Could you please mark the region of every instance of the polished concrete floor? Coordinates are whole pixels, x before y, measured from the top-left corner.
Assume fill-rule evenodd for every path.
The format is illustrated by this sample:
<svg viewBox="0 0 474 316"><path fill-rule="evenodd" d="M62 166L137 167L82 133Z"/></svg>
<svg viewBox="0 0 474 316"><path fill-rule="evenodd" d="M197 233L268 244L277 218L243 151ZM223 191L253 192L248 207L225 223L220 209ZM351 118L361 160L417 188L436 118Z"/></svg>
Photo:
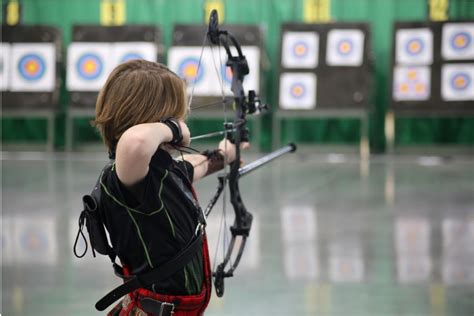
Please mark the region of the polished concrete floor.
<svg viewBox="0 0 474 316"><path fill-rule="evenodd" d="M474 316L474 157L455 157L445 158L408 156L386 157L372 157L370 162L360 162L356 156L301 153L287 156L241 179L241 190L248 208L256 217L243 259L233 278L227 280L224 298L213 297L207 315L437 315ZM95 315L94 302L119 282L105 257L76 259L71 251L77 227L77 218L81 209L81 195L90 191L106 157L99 154L60 155L3 153L2 158L2 298L1 315ZM215 252L222 205L218 204L210 217L208 230L211 242L211 253ZM216 187L216 178L209 178L196 185L203 205L210 198ZM227 223L232 221L231 210L227 209Z"/></svg>

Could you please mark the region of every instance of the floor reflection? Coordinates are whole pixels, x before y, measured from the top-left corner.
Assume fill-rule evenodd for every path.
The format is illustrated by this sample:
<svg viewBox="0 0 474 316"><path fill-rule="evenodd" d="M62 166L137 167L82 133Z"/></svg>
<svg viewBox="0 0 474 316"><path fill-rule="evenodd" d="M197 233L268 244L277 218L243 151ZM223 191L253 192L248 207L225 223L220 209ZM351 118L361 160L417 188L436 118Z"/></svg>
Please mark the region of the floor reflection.
<svg viewBox="0 0 474 316"><path fill-rule="evenodd" d="M207 315L432 315L473 316L474 307L474 161L453 159L429 164L407 158L375 158L362 168L357 158L348 156L295 155L284 158L241 180L241 192L248 210L254 214L254 222L242 260L233 278L226 280L225 297L213 297ZM2 169L3 182L2 249L2 315L98 315L93 306L97 299L121 282L113 275L109 258L102 256L93 259L90 251L81 259L75 258L71 250L78 230L77 219L81 209L81 196L90 191L106 159L103 155L42 155L32 156L3 154ZM222 228L222 203L218 203L208 221L209 244L213 263L222 261L222 248L229 240L229 231ZM196 185L202 205L213 195L216 185L215 178L209 178ZM233 223L233 209L227 204L226 225ZM84 241L79 239L78 249L85 249ZM218 237L224 229L227 235Z"/></svg>

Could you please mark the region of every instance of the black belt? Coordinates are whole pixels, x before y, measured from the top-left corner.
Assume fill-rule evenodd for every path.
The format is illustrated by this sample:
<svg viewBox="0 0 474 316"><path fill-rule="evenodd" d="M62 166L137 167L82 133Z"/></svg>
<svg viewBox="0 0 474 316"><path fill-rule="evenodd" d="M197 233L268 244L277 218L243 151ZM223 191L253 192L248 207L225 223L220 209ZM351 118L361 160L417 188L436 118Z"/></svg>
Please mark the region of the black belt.
<svg viewBox="0 0 474 316"><path fill-rule="evenodd" d="M158 301L151 298L146 297L140 299L141 309L145 312L153 315L160 316L169 316L173 315L174 311L175 305L171 303L163 302Z"/></svg>
<svg viewBox="0 0 474 316"><path fill-rule="evenodd" d="M123 296L137 289L148 287L157 282L168 278L186 265L194 256L194 254L202 248L202 235L198 233L198 236L193 239L186 248L185 248L172 259L161 266L157 267L150 271L142 274L132 276L121 285L111 291L98 301L95 305L97 310L102 311Z"/></svg>

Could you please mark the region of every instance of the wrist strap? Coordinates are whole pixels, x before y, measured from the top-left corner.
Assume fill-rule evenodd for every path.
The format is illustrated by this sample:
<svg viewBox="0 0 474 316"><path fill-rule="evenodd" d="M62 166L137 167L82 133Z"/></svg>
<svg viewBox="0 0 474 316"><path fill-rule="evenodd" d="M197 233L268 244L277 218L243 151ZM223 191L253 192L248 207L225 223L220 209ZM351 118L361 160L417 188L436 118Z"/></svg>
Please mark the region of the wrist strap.
<svg viewBox="0 0 474 316"><path fill-rule="evenodd" d="M179 122L174 118L171 117L166 119L160 122L168 126L172 132L173 137L172 139L169 143L173 145L178 145L182 143L183 137L182 131Z"/></svg>

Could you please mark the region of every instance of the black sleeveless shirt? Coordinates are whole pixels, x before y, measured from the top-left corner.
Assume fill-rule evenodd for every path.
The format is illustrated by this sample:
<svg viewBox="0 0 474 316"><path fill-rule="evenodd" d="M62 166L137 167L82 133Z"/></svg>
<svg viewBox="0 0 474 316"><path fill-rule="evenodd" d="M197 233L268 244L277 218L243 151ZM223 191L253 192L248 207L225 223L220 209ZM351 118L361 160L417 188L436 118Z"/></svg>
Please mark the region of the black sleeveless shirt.
<svg viewBox="0 0 474 316"><path fill-rule="evenodd" d="M193 166L188 162L174 160L166 151L159 149L151 159L148 173L140 184L142 196L138 199L131 194L121 183L116 173L114 162L105 167L100 178L101 193L100 210L113 247L122 263L131 269L132 274L142 273L162 265L179 253L191 240L195 233L201 211L197 202L192 193L191 183L193 176ZM193 259L182 270L177 272L169 279L155 284L149 289L157 293L173 295L191 295L200 293L204 276L203 267L202 251L199 251Z"/></svg>

